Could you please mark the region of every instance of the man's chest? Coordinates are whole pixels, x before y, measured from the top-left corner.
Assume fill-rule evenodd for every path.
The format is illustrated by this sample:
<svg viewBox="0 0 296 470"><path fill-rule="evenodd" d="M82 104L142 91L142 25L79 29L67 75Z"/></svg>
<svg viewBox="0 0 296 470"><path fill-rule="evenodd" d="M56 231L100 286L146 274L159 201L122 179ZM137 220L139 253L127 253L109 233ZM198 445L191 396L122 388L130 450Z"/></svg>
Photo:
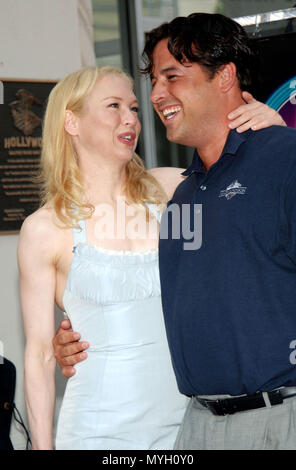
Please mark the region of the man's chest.
<svg viewBox="0 0 296 470"><path fill-rule="evenodd" d="M175 193L169 207L178 206L180 213L179 223L181 228L190 227L191 231L196 233L195 223L203 224L199 228L202 232L203 245L217 242L219 237L231 244L236 243L239 239L245 241L258 240L263 243L272 244L276 241L277 235L281 221L280 219L282 192L278 181L267 174L265 178L253 172L247 172L242 169L237 169L233 171L218 171L214 173L192 173L185 182L181 184ZM195 216L198 210L202 215L198 220Z"/></svg>

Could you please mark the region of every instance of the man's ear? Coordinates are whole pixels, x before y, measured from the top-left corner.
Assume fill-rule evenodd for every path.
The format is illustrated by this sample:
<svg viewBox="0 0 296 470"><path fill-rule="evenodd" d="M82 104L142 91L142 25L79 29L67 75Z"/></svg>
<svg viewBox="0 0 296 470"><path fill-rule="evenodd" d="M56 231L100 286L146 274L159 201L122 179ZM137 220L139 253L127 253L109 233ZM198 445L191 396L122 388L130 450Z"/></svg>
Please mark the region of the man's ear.
<svg viewBox="0 0 296 470"><path fill-rule="evenodd" d="M74 113L70 110L66 110L64 125L65 130L71 135L74 136L76 136L78 131L78 123L77 118Z"/></svg>
<svg viewBox="0 0 296 470"><path fill-rule="evenodd" d="M220 67L219 71L218 69L219 81L219 85L222 92L225 93L229 91L237 82L236 67L234 63L230 62Z"/></svg>

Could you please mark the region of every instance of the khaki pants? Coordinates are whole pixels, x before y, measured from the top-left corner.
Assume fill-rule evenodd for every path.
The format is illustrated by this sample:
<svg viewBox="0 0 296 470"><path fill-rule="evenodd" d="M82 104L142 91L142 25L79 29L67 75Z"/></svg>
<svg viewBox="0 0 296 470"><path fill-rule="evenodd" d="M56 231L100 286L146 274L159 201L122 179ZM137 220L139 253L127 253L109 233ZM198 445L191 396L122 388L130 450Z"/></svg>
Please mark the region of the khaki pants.
<svg viewBox="0 0 296 470"><path fill-rule="evenodd" d="M179 450L282 450L296 450L296 397L289 398L284 400L283 404L277 405L246 411L224 416L214 416L212 412L205 408L193 397L189 402L186 412L177 437L174 449Z"/></svg>

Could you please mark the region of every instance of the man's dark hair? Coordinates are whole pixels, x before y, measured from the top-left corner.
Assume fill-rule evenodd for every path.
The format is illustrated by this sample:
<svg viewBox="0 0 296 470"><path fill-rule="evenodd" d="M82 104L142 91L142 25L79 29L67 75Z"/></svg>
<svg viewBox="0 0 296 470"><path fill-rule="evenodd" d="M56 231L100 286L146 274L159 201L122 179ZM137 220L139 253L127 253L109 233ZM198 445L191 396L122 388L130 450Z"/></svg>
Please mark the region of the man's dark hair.
<svg viewBox="0 0 296 470"><path fill-rule="evenodd" d="M169 23L164 23L147 34L143 55L145 66L141 70L142 74L147 74L151 76L153 73L153 51L157 44L163 39L168 38L168 49L175 59L181 63L188 61L197 63L203 67L208 74L209 78L212 79L221 66L231 62L235 63L237 70L237 76L240 88L247 91L253 91L253 86L256 78L256 74L258 66L257 55L252 44L245 31L238 23L220 14L194 13L186 17L178 17L174 19Z"/></svg>

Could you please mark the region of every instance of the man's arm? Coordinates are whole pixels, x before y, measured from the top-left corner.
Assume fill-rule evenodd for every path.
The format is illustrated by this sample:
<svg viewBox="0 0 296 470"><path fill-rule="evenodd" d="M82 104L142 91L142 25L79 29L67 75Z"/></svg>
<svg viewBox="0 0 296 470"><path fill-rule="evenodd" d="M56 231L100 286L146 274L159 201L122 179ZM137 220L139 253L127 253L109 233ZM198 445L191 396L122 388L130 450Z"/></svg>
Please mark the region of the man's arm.
<svg viewBox="0 0 296 470"><path fill-rule="evenodd" d="M72 330L70 321L66 319L61 322L52 343L53 345L55 358L61 369L62 374L67 378L72 377L76 372L74 366L75 364L84 360L87 358L87 353L84 351L89 347L89 343L84 341L80 343L80 334Z"/></svg>

